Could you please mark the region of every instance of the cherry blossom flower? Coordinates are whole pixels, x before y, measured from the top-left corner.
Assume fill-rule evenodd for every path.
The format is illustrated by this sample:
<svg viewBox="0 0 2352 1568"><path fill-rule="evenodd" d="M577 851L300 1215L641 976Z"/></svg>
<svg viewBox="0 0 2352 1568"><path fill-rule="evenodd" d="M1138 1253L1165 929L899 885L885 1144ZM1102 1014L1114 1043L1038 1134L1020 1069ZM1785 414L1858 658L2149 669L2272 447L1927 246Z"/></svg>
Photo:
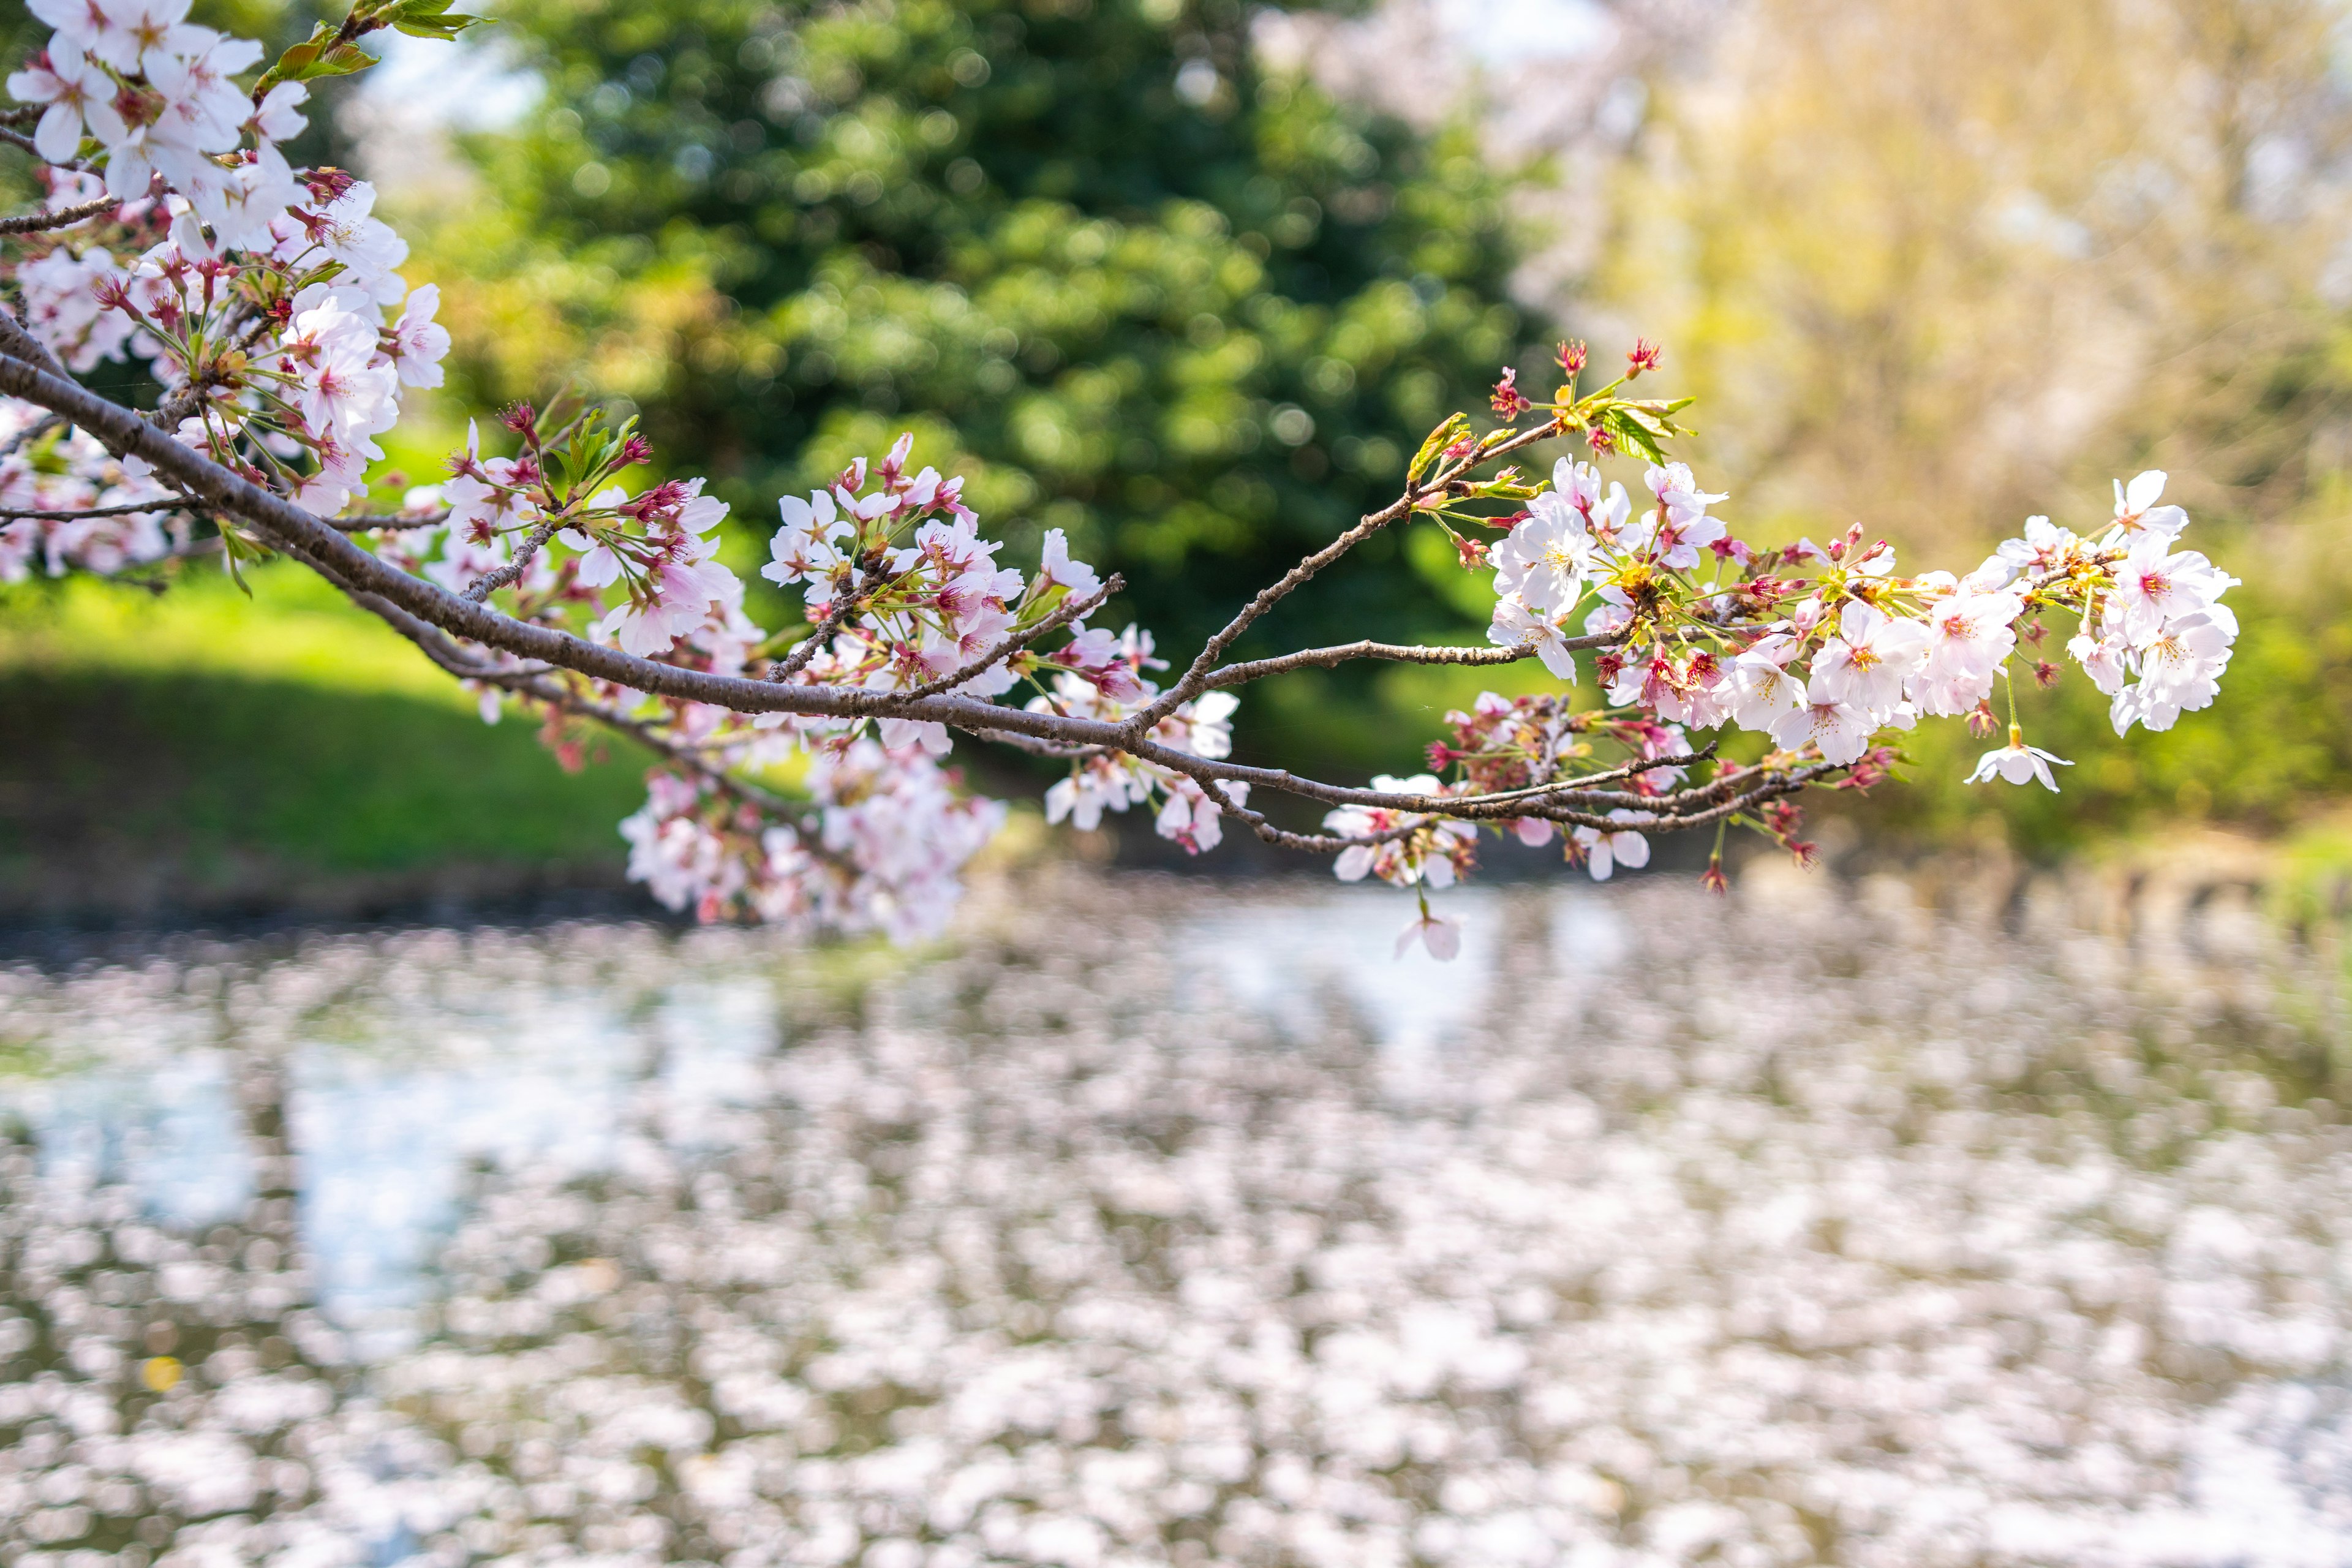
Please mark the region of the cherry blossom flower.
<svg viewBox="0 0 2352 1568"><path fill-rule="evenodd" d="M1489 552L1496 593L1506 599L1563 616L1582 595L1594 565L1594 544L1586 513L1557 491L1548 491L1529 503L1528 516Z"/></svg>
<svg viewBox="0 0 2352 1568"><path fill-rule="evenodd" d="M1774 634L1762 639L1734 659L1728 670L1730 715L1741 729L1767 733L1791 714L1810 707L1806 685L1786 667L1799 648L1795 639L1787 634Z"/></svg>
<svg viewBox="0 0 2352 1568"><path fill-rule="evenodd" d="M308 100L309 89L306 83L289 80L274 84L254 108L244 128L264 143L291 140L307 128L308 119L297 110Z"/></svg>
<svg viewBox="0 0 2352 1568"><path fill-rule="evenodd" d="M277 241L272 255L282 262L335 262L345 269L336 279L337 286L359 291L380 306L397 302L406 290L395 269L407 258L408 246L393 229L371 215L376 192L369 183L354 180L341 194L320 206L300 206L278 216L270 226Z"/></svg>
<svg viewBox="0 0 2352 1568"><path fill-rule="evenodd" d="M1394 955L1400 958L1417 942L1423 946L1432 957L1441 962L1451 962L1459 956L1465 922L1461 917L1434 914L1425 904L1418 915L1401 931L1394 945Z"/></svg>
<svg viewBox="0 0 2352 1568"><path fill-rule="evenodd" d="M2071 552L2080 550L2083 542L2069 531L2056 525L2045 515L2027 518L2021 537L2004 542L1979 573L1991 573L1997 562L2007 572L1995 585L2005 586L2022 573L2047 571L2058 566Z"/></svg>
<svg viewBox="0 0 2352 1568"><path fill-rule="evenodd" d="M1966 782L1974 784L1998 777L2017 786L2036 780L2053 794L2059 792L2050 764L2073 766L2071 763L2042 749L2026 745L2017 726L2011 725L2009 745L1984 753Z"/></svg>
<svg viewBox="0 0 2352 1568"><path fill-rule="evenodd" d="M812 604L824 602L835 589L834 574L848 570L851 563L840 545L856 535L853 524L840 520L831 494L819 489L805 500L794 496L781 497L779 506L784 526L772 537L772 563L761 570L762 576L782 585L809 582L808 598Z"/></svg>
<svg viewBox="0 0 2352 1568"><path fill-rule="evenodd" d="M103 5L86 4L71 5L90 27L86 47L92 55L126 74L151 73L174 58L201 53L217 35L185 22L190 0L104 0ZM62 11L68 8L61 3L53 8Z"/></svg>
<svg viewBox="0 0 2352 1568"><path fill-rule="evenodd" d="M36 127L33 140L41 157L56 164L70 162L79 149L86 122L91 133L106 142L121 139L125 125L111 103L117 90L115 81L98 65L89 59L79 44L60 34L48 47L7 79L7 91L21 103L47 105Z"/></svg>
<svg viewBox="0 0 2352 1568"><path fill-rule="evenodd" d="M1169 782L1163 805L1154 825L1159 836L1175 842L1192 854L1204 853L1217 846L1222 837L1222 810L1199 784L1180 775ZM1237 805L1245 804L1248 785L1240 780L1221 784L1220 790Z"/></svg>
<svg viewBox="0 0 2352 1568"><path fill-rule="evenodd" d="M1769 728L1776 744L1795 751L1810 744L1818 748L1825 761L1842 764L1857 761L1868 750L1870 739L1878 727L1878 721L1867 710L1821 697L1816 689L1802 707L1788 711Z"/></svg>
<svg viewBox="0 0 2352 1568"><path fill-rule="evenodd" d="M1490 642L1506 647L1532 647L1547 670L1557 678L1573 683L1578 678L1574 653L1567 646L1566 622L1573 608L1552 611L1534 609L1513 594L1498 598L1487 636Z"/></svg>
<svg viewBox="0 0 2352 1568"><path fill-rule="evenodd" d="M2168 477L2161 470L2147 470L2135 477L2127 487L2119 479L2115 482L2115 524L2128 539L2148 534L2168 540L2177 537L2189 522L2187 512L2176 504L2158 505Z"/></svg>
<svg viewBox="0 0 2352 1568"><path fill-rule="evenodd" d="M1591 877L1598 882L1610 879L1618 865L1638 869L1647 865L1651 854L1648 839L1632 826L1606 832L1581 825L1573 829L1572 839L1582 850ZM1626 808L1617 808L1609 813L1610 820L1631 825L1650 821L1651 817Z"/></svg>
<svg viewBox="0 0 2352 1568"><path fill-rule="evenodd" d="M1849 600L1840 610L1838 634L1829 638L1812 661L1809 689L1815 700L1844 704L1868 713L1887 713L1904 700L1905 684L1921 667L1927 656L1927 634L1916 622L1896 618L1861 600Z"/></svg>
<svg viewBox="0 0 2352 1568"><path fill-rule="evenodd" d="M2171 535L2147 529L2135 539L2124 562L2116 568L2116 602L2121 612L2123 633L2135 646L2154 638L2167 619L2193 613L2219 599L2236 580L2214 568L2200 552L2170 553Z"/></svg>
<svg viewBox="0 0 2352 1568"><path fill-rule="evenodd" d="M1688 466L1678 461L1663 466L1652 465L1645 473L1645 483L1657 499L1664 519L1654 535L1654 546L1661 563L1673 570L1692 570L1699 564L1703 549L1726 537L1727 530L1720 521L1708 515L1707 507L1729 498L1725 494L1700 491Z"/></svg>
<svg viewBox="0 0 2352 1568"><path fill-rule="evenodd" d="M1043 542L1039 572L1032 581L1034 592L1040 595L1057 586L1066 590L1068 597L1084 598L1098 591L1102 584L1092 566L1069 557L1065 531L1056 527L1046 531ZM935 492L936 475L927 468L924 473L931 477Z"/></svg>
<svg viewBox="0 0 2352 1568"><path fill-rule="evenodd" d="M2182 712L2208 707L2218 694L2220 679L2228 665L2236 629L2233 617L2225 620L2226 607L2215 605L2167 622L2154 638L2133 652L2141 678L2137 683L2116 692L2110 716L2118 735L2126 733L2135 721L2154 731L2170 729Z"/></svg>
<svg viewBox="0 0 2352 1568"><path fill-rule="evenodd" d="M382 350L393 361L402 384L424 388L442 386L444 374L441 363L452 343L448 331L434 321L439 303L438 285L425 284L410 291L400 317Z"/></svg>
<svg viewBox="0 0 2352 1568"><path fill-rule="evenodd" d="M1983 592L1955 585L1955 591L1925 605L1926 641L1924 660L1907 687L1911 700L1925 713L1945 716L1964 714L1990 693L1998 670L2017 647L2013 624L2023 612L2023 600L2010 592Z"/></svg>

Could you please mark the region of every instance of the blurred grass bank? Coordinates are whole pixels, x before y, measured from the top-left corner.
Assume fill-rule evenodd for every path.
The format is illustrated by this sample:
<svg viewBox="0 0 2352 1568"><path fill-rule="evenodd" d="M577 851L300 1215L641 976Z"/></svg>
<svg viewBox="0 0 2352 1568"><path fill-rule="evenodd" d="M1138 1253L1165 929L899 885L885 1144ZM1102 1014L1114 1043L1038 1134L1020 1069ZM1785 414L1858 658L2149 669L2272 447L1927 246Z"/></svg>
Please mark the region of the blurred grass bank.
<svg viewBox="0 0 2352 1568"><path fill-rule="evenodd" d="M623 853L614 825L642 800L641 763L618 754L566 774L515 721L486 727L469 699L407 647L299 567L279 564L251 574L251 599L212 572L193 573L163 595L92 580L26 584L0 593L0 921L252 912L345 917L618 888Z"/></svg>

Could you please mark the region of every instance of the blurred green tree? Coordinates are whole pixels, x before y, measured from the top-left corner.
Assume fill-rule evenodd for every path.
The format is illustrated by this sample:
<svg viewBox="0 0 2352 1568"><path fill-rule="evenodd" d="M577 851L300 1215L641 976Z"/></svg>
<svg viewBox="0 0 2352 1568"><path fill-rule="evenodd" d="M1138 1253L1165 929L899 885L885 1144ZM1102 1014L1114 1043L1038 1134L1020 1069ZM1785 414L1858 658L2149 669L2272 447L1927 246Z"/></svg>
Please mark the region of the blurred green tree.
<svg viewBox="0 0 2352 1568"><path fill-rule="evenodd" d="M975 504L1019 552L1058 526L1079 554L1129 579L1119 605L1183 651L1291 561L1395 494L1406 455L1450 408L1475 403L1523 332L1504 285L1516 256L1498 178L1465 130L1429 139L1259 68L1240 0L866 0L821 5L742 0L517 0L499 28L548 87L539 109L513 132L468 140L486 198L431 243L471 391L492 399L543 395L568 375L637 403L667 468L706 472L756 525L782 487L809 484L911 427L922 459L969 473ZM1270 632L1286 639L1459 632L1474 624L1423 577L1457 572L1450 552L1383 539Z"/></svg>

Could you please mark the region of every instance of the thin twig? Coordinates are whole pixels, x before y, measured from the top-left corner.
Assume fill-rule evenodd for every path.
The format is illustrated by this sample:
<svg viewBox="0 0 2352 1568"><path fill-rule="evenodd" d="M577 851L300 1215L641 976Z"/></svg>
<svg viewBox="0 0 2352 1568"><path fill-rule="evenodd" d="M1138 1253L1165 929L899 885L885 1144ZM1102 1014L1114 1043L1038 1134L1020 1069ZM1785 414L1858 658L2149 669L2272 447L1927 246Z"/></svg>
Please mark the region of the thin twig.
<svg viewBox="0 0 2352 1568"><path fill-rule="evenodd" d="M52 163L42 156L33 137L0 124L0 142L16 146L49 166L78 172L90 172L91 165L86 161L78 158Z"/></svg>
<svg viewBox="0 0 2352 1568"><path fill-rule="evenodd" d="M0 459L11 456L26 445L43 438L49 432L65 426L67 422L62 416L51 413L21 430L4 444L0 444Z"/></svg>
<svg viewBox="0 0 2352 1568"><path fill-rule="evenodd" d="M1036 626L1007 638L950 674L900 693L906 698L918 699L956 689L1023 648L1055 630L1084 616L1125 585L1123 578L1114 573L1094 594L1082 600L1067 601Z"/></svg>
<svg viewBox="0 0 2352 1568"><path fill-rule="evenodd" d="M331 528L346 534L371 531L395 531L440 527L449 521L450 512L446 509L432 514L414 518L398 514L374 514L340 517L323 520Z"/></svg>
<svg viewBox="0 0 2352 1568"><path fill-rule="evenodd" d="M1114 748L1097 744L1067 744L983 726L973 726L967 731L977 739L1007 746L1032 755L1056 760L1083 760L1113 753Z"/></svg>
<svg viewBox="0 0 2352 1568"><path fill-rule="evenodd" d="M143 513L200 509L200 504L180 495L147 501L119 504L106 507L75 510L0 509L0 521L74 521Z"/></svg>
<svg viewBox="0 0 2352 1568"><path fill-rule="evenodd" d="M1139 736L1206 689L1208 678L1229 647L1255 622L1297 589L1377 531L1409 515L1423 504L1446 494L1454 483L1475 468L1521 447L1560 434L1567 426L1559 416L1542 425L1517 433L1489 449L1477 449L1443 468L1419 487L1412 486L1387 507L1368 515L1325 547L1307 555L1280 579L1259 593L1206 643L1180 680L1158 699L1127 721L1128 731Z"/></svg>
<svg viewBox="0 0 2352 1568"><path fill-rule="evenodd" d="M486 574L467 589L463 595L469 603L483 604L490 594L520 580L548 540L563 525L565 519L559 516L545 519L530 531L509 563Z"/></svg>
<svg viewBox="0 0 2352 1568"><path fill-rule="evenodd" d="M772 664L763 679L769 683L782 685L803 671L861 608L866 595L889 579L878 560L859 568L856 581L833 603L809 633L784 658Z"/></svg>
<svg viewBox="0 0 2352 1568"><path fill-rule="evenodd" d="M1538 648L1531 641L1506 647L1384 644L1368 639L1353 643L1300 650L1292 654L1224 666L1213 671L1202 683L1205 689L1223 689L1302 668L1330 668L1362 658L1419 664L1484 667L1514 664L1537 656ZM1562 646L1570 651L1582 651L1622 643L1623 632L1563 639Z"/></svg>
<svg viewBox="0 0 2352 1568"><path fill-rule="evenodd" d="M0 221L0 235L16 235L35 233L69 226L119 207L121 204L110 196L103 196L73 207L27 214Z"/></svg>

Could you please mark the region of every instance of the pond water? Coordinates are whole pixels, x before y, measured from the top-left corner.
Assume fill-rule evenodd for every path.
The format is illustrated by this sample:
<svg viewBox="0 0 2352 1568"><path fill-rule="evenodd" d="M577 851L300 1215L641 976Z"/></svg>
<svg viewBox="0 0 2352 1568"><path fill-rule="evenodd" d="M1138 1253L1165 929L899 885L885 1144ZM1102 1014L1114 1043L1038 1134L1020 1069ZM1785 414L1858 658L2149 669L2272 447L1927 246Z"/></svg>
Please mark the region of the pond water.
<svg viewBox="0 0 2352 1568"><path fill-rule="evenodd" d="M2337 1110L2333 1014L2275 963L2119 944L2039 918L2011 931L1923 913L1890 886L1838 907L1770 884L1720 901L1667 884L1472 891L1461 963L1390 957L1406 901L1364 890L1118 880L1033 883L984 897L947 951L918 958L615 924L180 948L141 963L0 977L0 1563L25 1568L433 1563L1186 1564L2352 1564L2352 1143Z"/></svg>

